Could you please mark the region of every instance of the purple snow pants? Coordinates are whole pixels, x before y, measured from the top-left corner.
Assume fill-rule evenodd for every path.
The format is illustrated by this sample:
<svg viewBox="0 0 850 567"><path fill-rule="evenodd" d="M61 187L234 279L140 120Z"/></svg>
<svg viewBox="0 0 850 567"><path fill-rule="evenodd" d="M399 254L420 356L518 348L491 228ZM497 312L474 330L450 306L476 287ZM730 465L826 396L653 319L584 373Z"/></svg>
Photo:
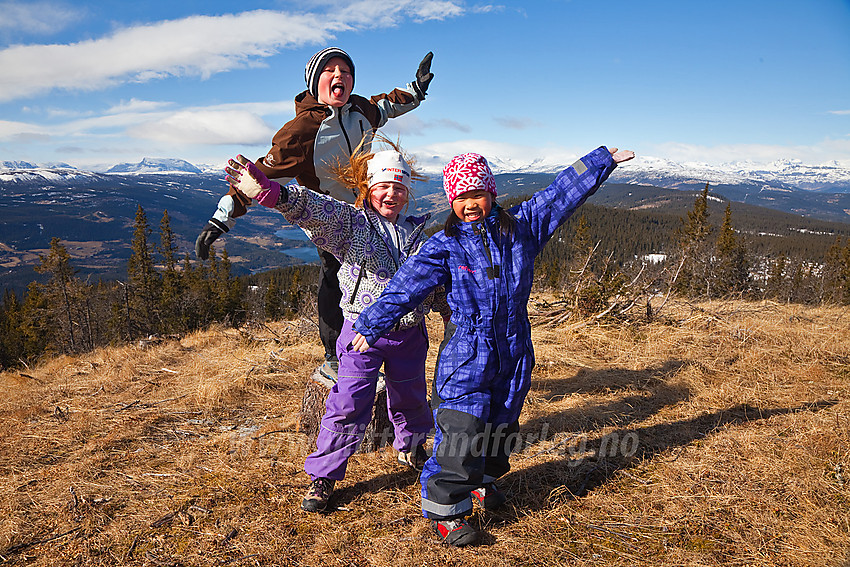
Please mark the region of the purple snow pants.
<svg viewBox="0 0 850 567"><path fill-rule="evenodd" d="M331 389L326 400L326 412L322 419L317 438L317 450L306 458L304 468L311 478L325 477L334 480L343 480L349 457L355 453L363 439L365 430L371 420L376 393L379 370L384 364L388 412L395 433L394 448L399 451L409 451L424 442L433 425L433 416L428 403L425 379L425 364L428 342L422 325L388 333L377 340L375 344L365 352L357 352L350 345L355 335L350 321L345 320L337 344L337 353L339 362L338 381Z"/></svg>

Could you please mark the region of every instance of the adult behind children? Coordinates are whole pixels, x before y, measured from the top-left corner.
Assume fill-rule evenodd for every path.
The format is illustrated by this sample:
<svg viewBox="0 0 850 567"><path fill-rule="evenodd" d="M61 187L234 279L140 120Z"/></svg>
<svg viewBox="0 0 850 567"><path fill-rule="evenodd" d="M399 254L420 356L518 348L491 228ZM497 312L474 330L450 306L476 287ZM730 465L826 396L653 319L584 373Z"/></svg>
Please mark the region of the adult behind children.
<svg viewBox="0 0 850 567"><path fill-rule="evenodd" d="M519 430L518 419L528 390L534 360L527 306L533 280L534 259L558 227L606 180L617 164L633 158L634 152L600 147L560 173L549 187L507 211L496 204L496 181L484 157L474 153L454 157L444 169L444 188L452 209L443 231L435 234L395 275L377 301L361 313L354 326L357 333L351 347L360 350L369 348L410 306L418 304L435 286L445 286L452 314L439 352L432 396L436 426L433 453L421 473L422 510L443 542L460 547L478 541L479 533L465 521L476 499L486 511L502 506L506 499L493 482L509 471L509 446Z"/></svg>
<svg viewBox="0 0 850 567"><path fill-rule="evenodd" d="M418 67L415 80L404 88L397 88L387 94L379 94L368 99L352 93L354 84L354 65L350 56L340 48L328 47L315 54L305 68L306 90L295 97L296 116L282 127L273 137L271 149L254 164L265 176L283 185L294 179L301 185L349 203L354 203L356 196L350 188L341 184L331 170L333 164L346 160L360 144L368 152L373 133L391 118L399 116L416 108L424 98L433 75L430 71L432 53L428 53ZM320 248L321 274L317 303L320 336L325 350L325 361L318 370L328 378L335 381L337 377L336 341L343 325L338 277L339 263L334 256ZM244 214L253 200L233 187L220 199L217 209L196 240L196 256L207 260L210 247L217 238L233 228L236 219Z"/></svg>
<svg viewBox="0 0 850 567"><path fill-rule="evenodd" d="M428 341L423 319L425 311L435 302L446 320L450 314L445 300L428 298L403 313L397 326L374 343L374 348L362 352L348 348L354 336L352 325L362 310L376 299L399 267L422 246L426 238L424 228L429 216L412 217L402 214L408 204L412 178L420 178L394 144L394 149L375 153L357 152L338 169L341 180L358 192L355 206L299 186L282 186L268 180L256 166L241 156L229 163L227 179L234 187L268 207L275 207L288 221L301 227L315 244L340 260L341 306L345 319L336 347L339 363L337 383L330 390L316 442L318 449L305 460L305 470L312 479L301 506L306 511L320 511L326 508L336 482L344 478L348 460L357 449L371 420L379 371L384 364L388 412L394 427L394 445L401 463L420 469L427 458L423 445L433 425L425 381L425 363Z"/></svg>

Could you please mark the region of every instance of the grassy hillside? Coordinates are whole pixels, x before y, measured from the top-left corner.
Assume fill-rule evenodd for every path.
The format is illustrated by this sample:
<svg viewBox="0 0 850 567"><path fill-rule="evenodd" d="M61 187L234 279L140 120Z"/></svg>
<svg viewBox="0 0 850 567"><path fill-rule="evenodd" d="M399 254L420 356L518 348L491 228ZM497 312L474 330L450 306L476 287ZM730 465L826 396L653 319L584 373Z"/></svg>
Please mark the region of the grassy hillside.
<svg viewBox="0 0 850 567"><path fill-rule="evenodd" d="M513 469L501 482L511 498L507 510L492 516L477 510L471 521L489 533L481 546L457 551L438 544L420 515L417 477L397 465L391 451L356 455L327 515L311 515L297 509L308 480L301 467L308 448L296 428L303 385L323 352L309 320L235 329L217 329L155 344L106 349L75 358L57 358L22 372L0 374L0 436L0 561L15 565L344 565L348 566L681 565L847 565L850 558L850 312L845 308L816 308L760 303L667 304L656 321L598 327L570 321L553 327L546 322L559 320L560 306L550 298L536 297L531 307L537 358L531 391L521 418L524 450L512 457ZM442 329L431 320L430 375Z"/></svg>

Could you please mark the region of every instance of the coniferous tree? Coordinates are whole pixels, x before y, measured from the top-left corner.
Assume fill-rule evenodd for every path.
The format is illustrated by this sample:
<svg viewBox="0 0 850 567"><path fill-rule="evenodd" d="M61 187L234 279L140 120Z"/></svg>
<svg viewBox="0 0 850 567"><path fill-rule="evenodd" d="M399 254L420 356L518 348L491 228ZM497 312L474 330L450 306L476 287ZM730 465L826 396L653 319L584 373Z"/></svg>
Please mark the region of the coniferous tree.
<svg viewBox="0 0 850 567"><path fill-rule="evenodd" d="M133 238L131 246L132 250L128 263L129 304L131 312L131 339L140 334L145 335L158 332L159 300L159 276L154 268L151 247L149 243L149 238L151 231L143 208L139 204L135 218Z"/></svg>
<svg viewBox="0 0 850 567"><path fill-rule="evenodd" d="M23 328L23 309L14 291L7 289L0 304L0 369L17 366L26 355Z"/></svg>
<svg viewBox="0 0 850 567"><path fill-rule="evenodd" d="M716 267L714 271L715 279L714 291L717 296L723 296L731 294L743 294L749 290L751 281L750 268L746 253L746 249L737 236L731 222L731 204L727 203L723 222L718 235L716 246Z"/></svg>
<svg viewBox="0 0 850 567"><path fill-rule="evenodd" d="M231 263L226 249L223 249L221 260L217 262L215 269L212 273L214 294L215 298L217 319L221 321L228 320L235 324L242 316L241 309L241 284L231 275Z"/></svg>
<svg viewBox="0 0 850 567"><path fill-rule="evenodd" d="M170 224L169 214L165 210L160 225L160 240L159 251L162 256L164 271L162 275L160 298L160 306L163 331L173 333L182 330L182 319L179 307L181 296L184 290L184 283L180 273L177 268L177 254L178 250Z"/></svg>
<svg viewBox="0 0 850 567"><path fill-rule="evenodd" d="M47 326L56 342L55 347L62 352L78 352L77 322L75 318L76 303L79 295L79 283L75 277L75 271L70 262L70 256L58 237L53 237L51 241L49 253L40 257L41 264L35 268L36 272L49 275L48 282L41 286L53 309L48 309L39 315L47 322Z"/></svg>
<svg viewBox="0 0 850 567"><path fill-rule="evenodd" d="M711 233L711 227L709 223L708 199L709 183L705 187L695 200L692 210L687 212L687 221L681 219L682 226L679 230L680 252L685 258L675 288L678 292L693 296L709 296L711 291L712 257L713 252L711 244L708 239Z"/></svg>
<svg viewBox="0 0 850 567"><path fill-rule="evenodd" d="M273 276L269 279L264 296L264 314L267 320L278 320L283 314L283 301L282 292L278 276Z"/></svg>
<svg viewBox="0 0 850 567"><path fill-rule="evenodd" d="M51 326L50 317L52 310L50 298L42 290L42 286L34 282L29 285L27 294L22 306L21 327L24 343L23 347L24 361L34 360L47 351L50 345Z"/></svg>
<svg viewBox="0 0 850 567"><path fill-rule="evenodd" d="M827 251L822 272L821 285L822 289L821 296L822 301L833 303L842 304L845 302L845 290L847 286L846 278L847 270L845 250L841 244L841 238L837 237L833 243ZM850 246L850 239L848 239L848 246Z"/></svg>

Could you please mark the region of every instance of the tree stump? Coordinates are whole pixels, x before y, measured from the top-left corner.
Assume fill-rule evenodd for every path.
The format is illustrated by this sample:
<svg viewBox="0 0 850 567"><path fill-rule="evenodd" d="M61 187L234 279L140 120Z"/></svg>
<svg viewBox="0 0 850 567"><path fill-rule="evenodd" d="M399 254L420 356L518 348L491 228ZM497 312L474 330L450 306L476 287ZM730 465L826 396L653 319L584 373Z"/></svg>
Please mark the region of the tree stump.
<svg viewBox="0 0 850 567"><path fill-rule="evenodd" d="M299 416L298 431L305 434L309 445L315 449L315 444L322 418L325 412L325 404L327 396L334 383L322 375L317 369L312 374L305 387ZM364 438L357 452L365 452L374 451L392 443L394 439L394 430L390 421L387 408L386 388L383 374L379 374L375 402L373 407L372 418L365 431Z"/></svg>

